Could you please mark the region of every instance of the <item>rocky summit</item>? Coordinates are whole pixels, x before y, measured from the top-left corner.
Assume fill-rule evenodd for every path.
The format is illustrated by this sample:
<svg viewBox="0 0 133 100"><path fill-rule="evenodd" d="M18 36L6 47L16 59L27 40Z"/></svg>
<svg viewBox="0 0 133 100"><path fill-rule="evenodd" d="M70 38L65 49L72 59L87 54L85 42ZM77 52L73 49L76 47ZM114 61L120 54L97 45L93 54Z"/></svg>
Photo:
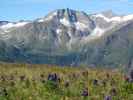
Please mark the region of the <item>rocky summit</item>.
<svg viewBox="0 0 133 100"><path fill-rule="evenodd" d="M64 66L64 65L69 66L82 66L80 65L89 66L106 66L111 67L126 66L129 68L133 67L133 14L129 15L119 15L115 14L111 11L107 11L95 14L86 14L85 12L72 10L73 9L59 9L50 13L46 16L42 18L38 18L32 21L24 21L22 20L18 22L0 21L0 62L22 63L43 64L54 64Z"/></svg>

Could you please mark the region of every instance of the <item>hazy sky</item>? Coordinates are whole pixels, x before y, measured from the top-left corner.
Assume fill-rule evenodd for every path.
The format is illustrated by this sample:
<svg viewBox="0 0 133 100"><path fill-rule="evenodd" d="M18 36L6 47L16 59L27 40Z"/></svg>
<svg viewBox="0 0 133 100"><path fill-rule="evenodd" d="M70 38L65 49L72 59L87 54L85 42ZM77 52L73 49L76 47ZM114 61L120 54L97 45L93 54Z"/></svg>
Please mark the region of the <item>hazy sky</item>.
<svg viewBox="0 0 133 100"><path fill-rule="evenodd" d="M84 11L89 14L107 10L112 10L116 13L123 14L133 14L133 0L0 0L0 20L6 20L15 21L23 19L26 20L32 19L36 19L36 18L45 16L47 13L56 9L63 8L69 8L77 10Z"/></svg>

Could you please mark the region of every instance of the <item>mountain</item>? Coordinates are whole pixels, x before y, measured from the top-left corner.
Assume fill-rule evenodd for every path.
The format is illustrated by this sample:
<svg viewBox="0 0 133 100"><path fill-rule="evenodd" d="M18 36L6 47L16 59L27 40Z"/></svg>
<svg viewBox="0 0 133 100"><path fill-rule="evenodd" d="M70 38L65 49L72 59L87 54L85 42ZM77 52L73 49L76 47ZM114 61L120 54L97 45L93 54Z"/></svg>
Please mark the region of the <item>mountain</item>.
<svg viewBox="0 0 133 100"><path fill-rule="evenodd" d="M5 62L25 63L46 64L66 65L73 66L78 66L82 65L87 66L105 66L114 67L123 66L132 67L133 65L133 14L129 15L124 15L118 16L120 15L115 14L111 11L106 11L101 13L95 14L86 14L85 12L72 10L73 9L59 9L50 13L46 16L42 18L39 18L33 21L22 21L16 22L0 21L0 61Z"/></svg>

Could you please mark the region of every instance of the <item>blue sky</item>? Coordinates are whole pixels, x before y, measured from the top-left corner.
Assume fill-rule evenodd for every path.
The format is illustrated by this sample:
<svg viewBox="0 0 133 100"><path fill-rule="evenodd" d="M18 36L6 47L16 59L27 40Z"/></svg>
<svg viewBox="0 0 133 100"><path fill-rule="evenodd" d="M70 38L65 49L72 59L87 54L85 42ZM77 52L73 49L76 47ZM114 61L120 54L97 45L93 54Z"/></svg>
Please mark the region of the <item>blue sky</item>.
<svg viewBox="0 0 133 100"><path fill-rule="evenodd" d="M19 20L30 20L35 19L39 17L42 17L49 13L51 11L56 10L54 9L65 8L69 8L77 10L84 11L89 14L103 11L108 10L112 10L116 13L123 14L133 14L133 0L0 0L0 20L18 21Z"/></svg>

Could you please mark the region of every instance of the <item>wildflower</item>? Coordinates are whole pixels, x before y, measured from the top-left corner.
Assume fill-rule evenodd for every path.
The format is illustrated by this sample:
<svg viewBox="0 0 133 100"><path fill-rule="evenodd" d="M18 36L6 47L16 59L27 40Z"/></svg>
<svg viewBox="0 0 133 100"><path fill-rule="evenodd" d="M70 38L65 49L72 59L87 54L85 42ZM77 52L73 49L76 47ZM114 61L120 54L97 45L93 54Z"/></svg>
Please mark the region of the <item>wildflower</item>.
<svg viewBox="0 0 133 100"><path fill-rule="evenodd" d="M112 100L111 96L105 96L104 100Z"/></svg>
<svg viewBox="0 0 133 100"><path fill-rule="evenodd" d="M116 88L112 88L110 91L110 92L112 96L116 96L117 94Z"/></svg>
<svg viewBox="0 0 133 100"><path fill-rule="evenodd" d="M98 85L98 80L96 79L93 80L93 85Z"/></svg>
<svg viewBox="0 0 133 100"><path fill-rule="evenodd" d="M23 81L24 81L26 77L24 76L26 75L22 75L21 77L20 75L20 80Z"/></svg>
<svg viewBox="0 0 133 100"><path fill-rule="evenodd" d="M0 87L0 96L7 96L8 94L6 88L4 88Z"/></svg>
<svg viewBox="0 0 133 100"><path fill-rule="evenodd" d="M3 91L4 95L7 96L8 94L6 88L4 88Z"/></svg>
<svg viewBox="0 0 133 100"><path fill-rule="evenodd" d="M43 80L41 80L42 83L46 83L45 82L44 78Z"/></svg>
<svg viewBox="0 0 133 100"><path fill-rule="evenodd" d="M45 83L44 74L41 74L40 77L41 77L40 81L43 83Z"/></svg>
<svg viewBox="0 0 133 100"><path fill-rule="evenodd" d="M132 81L133 79L133 68L130 73L130 77Z"/></svg>
<svg viewBox="0 0 133 100"><path fill-rule="evenodd" d="M55 73L53 74L49 74L48 76L48 80L51 81L57 82L58 80L57 74Z"/></svg>
<svg viewBox="0 0 133 100"><path fill-rule="evenodd" d="M110 85L113 86L117 83L115 81L112 77L111 80Z"/></svg>
<svg viewBox="0 0 133 100"><path fill-rule="evenodd" d="M58 76L58 82L61 83L61 80Z"/></svg>
<svg viewBox="0 0 133 100"><path fill-rule="evenodd" d="M85 88L82 92L82 94L81 95L85 97L87 97L89 95L88 92L88 88Z"/></svg>
<svg viewBox="0 0 133 100"><path fill-rule="evenodd" d="M42 74L39 76L42 78L44 78L44 75Z"/></svg>

